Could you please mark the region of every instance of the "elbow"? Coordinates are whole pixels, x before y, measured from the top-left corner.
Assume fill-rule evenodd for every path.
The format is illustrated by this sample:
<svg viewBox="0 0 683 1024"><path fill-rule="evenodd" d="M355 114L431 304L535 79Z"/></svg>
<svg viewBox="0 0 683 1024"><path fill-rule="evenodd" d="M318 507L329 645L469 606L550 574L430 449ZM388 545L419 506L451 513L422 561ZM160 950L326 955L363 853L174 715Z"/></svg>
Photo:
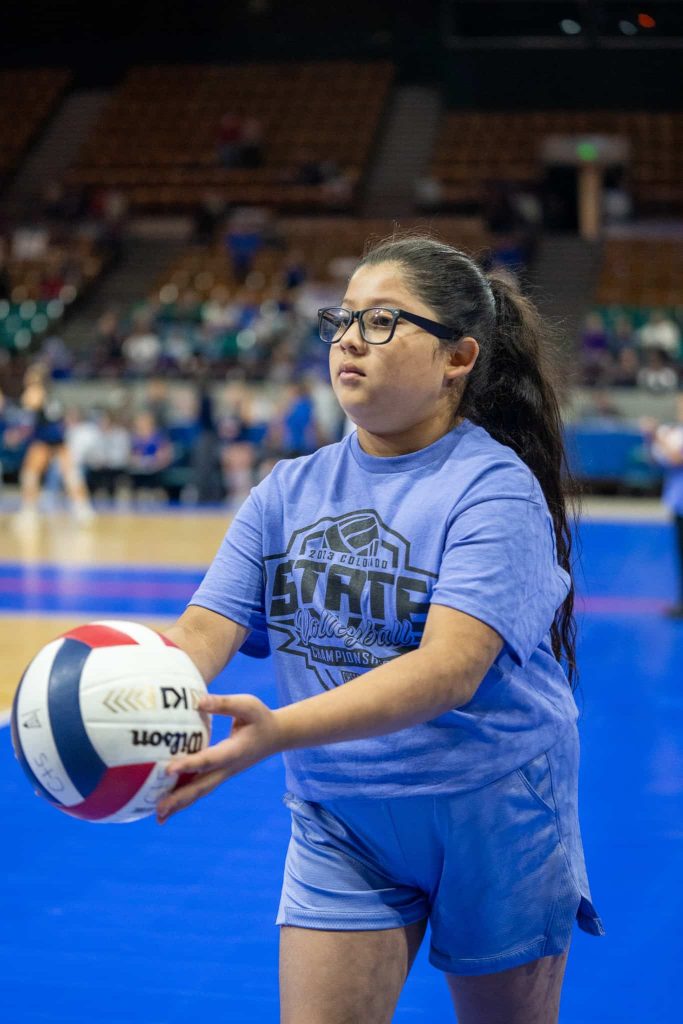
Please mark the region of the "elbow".
<svg viewBox="0 0 683 1024"><path fill-rule="evenodd" d="M437 687L444 712L467 705L475 696L482 682L492 667L502 648L502 641L494 643L485 651L479 650L475 652L454 651L450 644L445 647L429 645L423 649L429 660L429 672Z"/></svg>

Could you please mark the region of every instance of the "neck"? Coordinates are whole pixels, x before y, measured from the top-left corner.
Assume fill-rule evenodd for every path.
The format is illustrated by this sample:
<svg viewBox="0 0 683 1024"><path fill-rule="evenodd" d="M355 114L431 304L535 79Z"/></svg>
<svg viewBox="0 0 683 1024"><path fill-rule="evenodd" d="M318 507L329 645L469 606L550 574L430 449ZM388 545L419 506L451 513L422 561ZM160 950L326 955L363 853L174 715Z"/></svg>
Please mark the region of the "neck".
<svg viewBox="0 0 683 1024"><path fill-rule="evenodd" d="M371 432L360 426L357 427L358 441L363 451L367 454L379 457L388 457L409 454L423 449L434 443L463 421L463 417L457 415L454 420L449 416L448 420L440 420L436 422L431 420L412 426L406 430L380 434Z"/></svg>

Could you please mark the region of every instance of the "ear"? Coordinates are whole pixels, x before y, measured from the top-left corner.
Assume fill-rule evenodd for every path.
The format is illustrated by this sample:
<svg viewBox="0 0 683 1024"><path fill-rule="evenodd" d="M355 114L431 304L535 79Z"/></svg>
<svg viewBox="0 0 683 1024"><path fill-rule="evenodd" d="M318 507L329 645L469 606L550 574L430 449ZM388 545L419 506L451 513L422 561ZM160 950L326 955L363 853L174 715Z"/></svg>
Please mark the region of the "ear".
<svg viewBox="0 0 683 1024"><path fill-rule="evenodd" d="M456 346L450 353L444 369L444 383L450 384L468 375L473 369L479 354L479 344L473 337L465 336L459 340Z"/></svg>

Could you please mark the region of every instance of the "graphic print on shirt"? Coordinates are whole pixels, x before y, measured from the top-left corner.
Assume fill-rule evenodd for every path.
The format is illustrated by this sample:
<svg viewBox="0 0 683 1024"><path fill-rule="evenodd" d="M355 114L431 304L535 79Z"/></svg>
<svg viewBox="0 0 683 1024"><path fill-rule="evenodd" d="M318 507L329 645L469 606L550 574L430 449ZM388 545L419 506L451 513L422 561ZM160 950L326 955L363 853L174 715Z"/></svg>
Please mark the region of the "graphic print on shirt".
<svg viewBox="0 0 683 1024"><path fill-rule="evenodd" d="M286 638L279 651L302 657L326 690L419 646L428 610L431 591L438 574L410 565L410 541L384 523L376 511L365 509L325 518L292 533L285 552L265 557L266 589L266 615L269 627L285 634Z"/></svg>

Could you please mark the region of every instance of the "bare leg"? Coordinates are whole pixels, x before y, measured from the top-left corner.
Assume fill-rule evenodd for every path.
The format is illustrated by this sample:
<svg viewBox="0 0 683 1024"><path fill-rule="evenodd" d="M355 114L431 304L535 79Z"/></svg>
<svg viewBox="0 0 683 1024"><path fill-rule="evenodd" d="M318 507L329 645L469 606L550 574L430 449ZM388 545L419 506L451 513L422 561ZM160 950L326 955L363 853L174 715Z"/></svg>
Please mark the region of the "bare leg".
<svg viewBox="0 0 683 1024"><path fill-rule="evenodd" d="M13 517L13 523L16 529L33 531L38 523L38 506L42 479L51 457L50 448L42 442L33 441L29 446L25 454L20 471L20 488L21 502L19 512Z"/></svg>
<svg viewBox="0 0 683 1024"><path fill-rule="evenodd" d="M50 460L50 448L42 442L33 442L26 452L20 472L21 508L36 508L39 496L41 482Z"/></svg>
<svg viewBox="0 0 683 1024"><path fill-rule="evenodd" d="M405 927L376 931L330 931L282 926L280 938L280 970L281 1024L370 1024L389 1024L402 989L423 937L427 919Z"/></svg>
<svg viewBox="0 0 683 1024"><path fill-rule="evenodd" d="M552 957L544 957L520 966L492 974L476 976L446 976L457 1015L458 1024L557 1024L559 1014L560 996L568 953Z"/></svg>
<svg viewBox="0 0 683 1024"><path fill-rule="evenodd" d="M93 517L89 494L80 471L74 464L70 451L65 445L56 452L64 486L71 501L75 517L79 522L86 523L91 521Z"/></svg>

